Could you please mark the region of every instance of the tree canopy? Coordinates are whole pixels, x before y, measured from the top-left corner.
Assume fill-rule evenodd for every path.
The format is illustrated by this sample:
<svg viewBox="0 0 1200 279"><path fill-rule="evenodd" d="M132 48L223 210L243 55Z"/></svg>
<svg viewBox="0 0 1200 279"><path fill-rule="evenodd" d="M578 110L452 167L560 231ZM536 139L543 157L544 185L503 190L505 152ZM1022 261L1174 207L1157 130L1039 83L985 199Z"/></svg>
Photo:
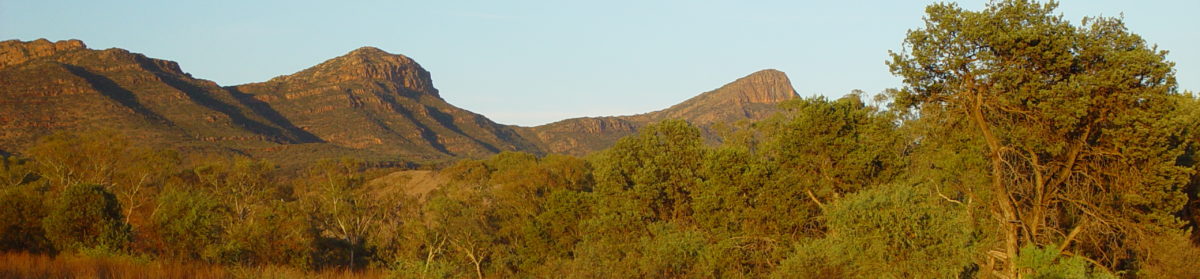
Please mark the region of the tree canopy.
<svg viewBox="0 0 1200 279"><path fill-rule="evenodd" d="M1165 116L1176 108L1172 98L1177 95L1172 62L1166 61L1165 54L1126 29L1120 18L1088 17L1077 27L1053 12L1058 4L1016 0L991 2L983 11L967 11L953 4L936 4L928 7L924 27L909 32L902 52L892 53L891 71L904 79L906 87L893 93L896 107L911 109L925 121L951 122L957 129L929 130L921 137L940 137L947 133L969 133L987 160L988 184L965 188L966 195L981 198L999 235L994 260L1004 263L998 270L1006 277L1017 278L1016 258L1022 245L1052 246L1086 257L1109 269L1121 269L1128 259L1147 253L1140 239L1152 234L1181 229L1183 224L1175 215L1188 199L1181 191L1190 174L1188 166L1176 164L1185 147L1179 133L1183 124Z"/></svg>

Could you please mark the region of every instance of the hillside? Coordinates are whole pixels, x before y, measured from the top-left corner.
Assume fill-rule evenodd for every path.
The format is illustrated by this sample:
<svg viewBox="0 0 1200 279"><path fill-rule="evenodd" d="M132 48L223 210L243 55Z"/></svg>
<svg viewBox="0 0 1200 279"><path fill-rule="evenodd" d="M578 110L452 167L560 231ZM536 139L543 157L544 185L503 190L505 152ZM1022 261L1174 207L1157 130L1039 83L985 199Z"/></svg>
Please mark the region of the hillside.
<svg viewBox="0 0 1200 279"><path fill-rule="evenodd" d="M797 97L784 73L774 70L762 70L663 110L637 115L570 119L535 127L522 127L498 124L488 118L447 103L434 86L430 73L411 58L370 47L363 47L292 74L261 82L226 87L189 75L174 61L157 59L118 48L93 50L77 40L53 42L42 39L28 42L10 40L0 44L0 151L20 153L38 138L59 131L117 130L140 144L179 150L187 154L240 154L269 159L285 165L296 165L325 158L352 157L384 164L446 160L456 158L478 158L504 151L522 151L536 154L559 153L581 155L602 149L648 124L667 119L684 119L702 128L710 140L715 139L714 124L761 119L776 111L776 103Z"/></svg>
<svg viewBox="0 0 1200 279"><path fill-rule="evenodd" d="M683 119L701 128L710 140L716 137L712 126L723 123L732 123L743 120L762 120L778 110L778 103L798 97L785 73L769 69L756 72L711 91L703 93L666 109L637 115L622 116L573 118L535 127L523 127L518 130L528 138L535 139L546 152L576 155L582 155L609 147L619 139L632 134L645 125L668 119Z"/></svg>
<svg viewBox="0 0 1200 279"><path fill-rule="evenodd" d="M29 42L9 41L0 42L0 101L0 149L19 151L40 137L56 131L71 131L101 129L113 129L122 131L135 140L148 144L185 150L227 151L256 148L273 145L307 142L304 136L288 126L263 116L241 103L235 95L210 81L193 78L172 61L155 59L120 49L91 50L78 40L51 42L43 39Z"/></svg>
<svg viewBox="0 0 1200 279"><path fill-rule="evenodd" d="M232 91L242 93L276 111L284 118L322 141L345 147L397 155L409 158L432 159L459 156L482 156L502 151L525 150L537 150L507 126L497 124L483 116L454 106L443 100L433 86L429 73L408 57L388 53L373 47L364 47L294 74L278 77L265 82L229 87Z"/></svg>

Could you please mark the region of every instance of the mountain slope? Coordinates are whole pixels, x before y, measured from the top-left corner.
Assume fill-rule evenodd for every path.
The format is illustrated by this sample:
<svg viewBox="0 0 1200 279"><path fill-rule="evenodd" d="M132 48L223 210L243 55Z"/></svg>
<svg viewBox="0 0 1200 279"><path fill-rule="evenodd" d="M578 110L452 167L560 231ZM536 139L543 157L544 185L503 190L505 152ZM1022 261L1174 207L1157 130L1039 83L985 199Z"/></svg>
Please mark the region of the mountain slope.
<svg viewBox="0 0 1200 279"><path fill-rule="evenodd" d="M535 127L519 127L498 124L481 115L447 104L433 84L429 73L409 57L389 53L372 47L363 47L298 72L257 83L223 87L211 81L193 78L174 62L151 58L121 49L92 50L77 40L53 42L42 39L28 42L13 40L0 42L0 154L20 153L38 138L57 131L116 130L143 145L174 149L194 154L235 153L273 160L283 165L297 165L325 158L353 157L384 165L468 157L480 157L504 151L523 151L537 154L560 153L580 155L609 147L619 139L650 123L673 118L683 119L703 128L711 139L715 139L712 127L720 123L762 119L776 110L776 103L797 97L784 73L773 70L760 71L666 109L637 115L570 119Z"/></svg>
<svg viewBox="0 0 1200 279"><path fill-rule="evenodd" d="M409 57L387 53L374 47L364 47L294 74L275 78L268 81L231 87L233 91L244 94L274 109L284 118L323 141L341 146L424 159L433 159L457 156L480 156L503 151L519 150L536 151L537 147L527 142L510 127L497 124L482 116L451 105L442 99L432 84L429 73Z"/></svg>
<svg viewBox="0 0 1200 279"><path fill-rule="evenodd" d="M534 127L519 127L518 131L526 137L538 143L545 152L582 155L609 147L622 137L635 133L640 127L666 119L683 119L701 128L710 139L715 139L714 125L745 120L760 120L777 111L778 103L798 97L785 73L777 70L768 69L759 71L734 81L712 91L706 92L663 110L630 116L590 117L569 119Z"/></svg>
<svg viewBox="0 0 1200 279"><path fill-rule="evenodd" d="M238 101L232 93L209 81L196 79L183 72L175 62L150 58L120 49L91 50L78 40L51 42L43 39L29 42L11 40L0 42L0 101L0 150L21 150L39 137L59 130L87 130L103 128L124 131L133 138L147 144L185 149L190 148L228 150L277 144L302 142L303 137L288 128L260 115Z"/></svg>

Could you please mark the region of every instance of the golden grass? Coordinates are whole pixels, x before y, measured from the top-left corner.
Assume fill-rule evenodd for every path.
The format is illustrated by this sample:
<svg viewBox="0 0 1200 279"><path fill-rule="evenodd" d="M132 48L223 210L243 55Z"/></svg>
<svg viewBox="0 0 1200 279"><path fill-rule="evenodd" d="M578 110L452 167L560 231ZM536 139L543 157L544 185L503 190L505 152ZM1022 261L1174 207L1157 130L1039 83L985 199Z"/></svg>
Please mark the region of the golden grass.
<svg viewBox="0 0 1200 279"><path fill-rule="evenodd" d="M148 261L125 257L106 257L100 258L75 255L60 255L53 257L47 255L19 252L15 253L0 253L0 278L28 278L32 279L49 278L191 278L199 279L218 278L323 278L333 279L348 278L383 278L385 273L380 270L372 270L353 272L341 270L327 270L314 272L281 266L231 267L203 263L162 261Z"/></svg>
<svg viewBox="0 0 1200 279"><path fill-rule="evenodd" d="M435 171L423 170L401 170L371 180L366 183L367 188L374 194L378 196L385 196L402 194L406 194L412 196L422 196L445 184L449 183L449 178Z"/></svg>

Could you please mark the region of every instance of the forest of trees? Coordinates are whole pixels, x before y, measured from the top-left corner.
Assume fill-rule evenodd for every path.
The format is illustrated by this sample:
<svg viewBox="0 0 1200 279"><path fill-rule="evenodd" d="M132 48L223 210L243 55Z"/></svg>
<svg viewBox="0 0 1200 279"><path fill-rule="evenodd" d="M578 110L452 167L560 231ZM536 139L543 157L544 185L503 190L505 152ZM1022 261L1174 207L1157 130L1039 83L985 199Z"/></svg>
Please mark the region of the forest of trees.
<svg viewBox="0 0 1200 279"><path fill-rule="evenodd" d="M905 85L870 98L859 91L836 100L817 97L784 102L778 115L756 123L732 123L719 144L707 144L701 130L681 120L668 120L646 127L607 150L582 158L507 152L480 160L462 160L437 171L449 180L427 194L413 195L365 183L383 172L351 159L321 162L301 171L284 171L269 162L240 157L186 161L173 151L145 149L112 131L58 134L44 138L22 155L0 161L0 251L52 254L125 255L155 260L200 262L230 266L276 265L305 270L383 270L395 278L997 278L1200 278L1199 213L1200 100L1176 87L1173 65L1165 54L1126 29L1120 18L1088 18L1075 26L1054 12L1055 5L1016 0L992 2L982 11L967 11L951 3L928 6L924 26L908 32L903 49L890 53L889 68Z"/></svg>

